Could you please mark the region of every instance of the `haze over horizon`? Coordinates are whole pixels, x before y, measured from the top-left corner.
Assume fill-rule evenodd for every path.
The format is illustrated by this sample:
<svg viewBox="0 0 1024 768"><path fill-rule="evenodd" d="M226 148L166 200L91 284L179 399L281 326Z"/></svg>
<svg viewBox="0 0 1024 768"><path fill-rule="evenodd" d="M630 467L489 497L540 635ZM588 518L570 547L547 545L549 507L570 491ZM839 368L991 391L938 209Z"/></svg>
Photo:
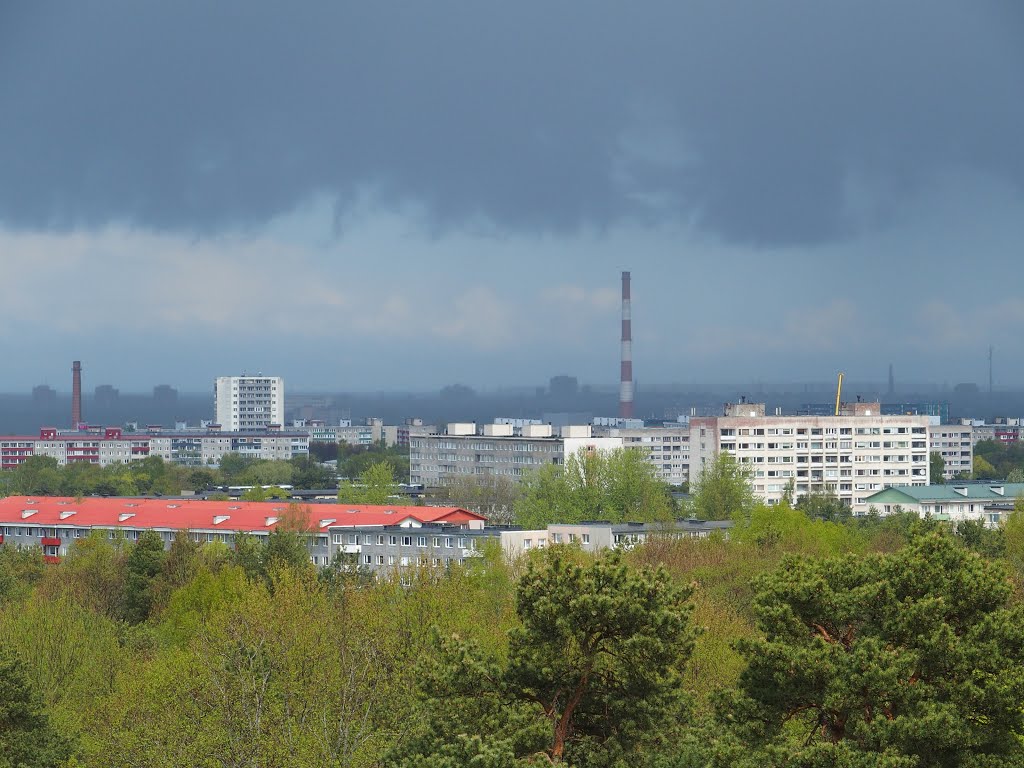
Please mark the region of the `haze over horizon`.
<svg viewBox="0 0 1024 768"><path fill-rule="evenodd" d="M430 391L455 381L482 388L543 381L560 372L603 387L618 377L619 271L632 271L635 376L639 382L827 380L837 372L883 382L889 361L902 381L987 382L987 348L996 346L996 387L1024 389L1024 359L1015 354L1024 328L1024 297L1012 288L1024 255L1024 5L1000 0L836 3L654 0L628 5L483 4L442 0L426 5L240 2L112 2L90 7L77 3L15 0L0 6L0 336L5 362L0 391L23 391L40 382L67 389L71 359L84 360L88 387L108 382L129 393L167 382L185 392L206 392L215 376L246 371L282 375L295 391Z"/></svg>

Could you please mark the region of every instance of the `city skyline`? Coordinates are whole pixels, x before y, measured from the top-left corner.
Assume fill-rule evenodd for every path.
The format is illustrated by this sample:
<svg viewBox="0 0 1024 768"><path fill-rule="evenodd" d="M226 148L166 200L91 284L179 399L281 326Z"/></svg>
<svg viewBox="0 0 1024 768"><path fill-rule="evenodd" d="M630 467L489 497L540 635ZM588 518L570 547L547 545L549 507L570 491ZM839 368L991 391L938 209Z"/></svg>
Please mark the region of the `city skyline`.
<svg viewBox="0 0 1024 768"><path fill-rule="evenodd" d="M585 382L614 384L619 371L619 274L632 272L633 363L638 386L672 382L829 379L835 371L882 380L891 361L900 380L987 383L987 349L994 345L996 387L1024 387L1024 360L1013 353L1024 328L1024 299L1002 288L1015 273L1024 236L1024 163L1017 144L1024 131L1024 10L1011 3L912 2L904 4L674 3L653 0L636 7L592 6L584 13L537 2L497 8L442 2L416 8L321 6L298 10L256 1L231 14L199 2L82 7L47 3L8 4L0 14L0 98L9 109L0 129L0 331L7 365L0 390L23 391L43 382L62 390L67 360L83 359L89 381L139 391L164 381L183 391L206 391L213 374L276 370L306 391L432 391L455 381L487 389L571 372Z"/></svg>

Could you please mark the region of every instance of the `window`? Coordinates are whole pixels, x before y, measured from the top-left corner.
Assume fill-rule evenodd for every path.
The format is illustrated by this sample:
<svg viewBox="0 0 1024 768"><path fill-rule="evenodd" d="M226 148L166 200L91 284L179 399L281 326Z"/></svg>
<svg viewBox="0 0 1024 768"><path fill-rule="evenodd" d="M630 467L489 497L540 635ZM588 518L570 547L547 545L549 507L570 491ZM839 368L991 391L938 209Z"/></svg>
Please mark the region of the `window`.
<svg viewBox="0 0 1024 768"><path fill-rule="evenodd" d="M427 544L427 536L417 536L417 546L421 547L425 547Z"/></svg>
<svg viewBox="0 0 1024 768"><path fill-rule="evenodd" d="M412 537L410 536L403 536L402 539L402 546L412 546Z"/></svg>

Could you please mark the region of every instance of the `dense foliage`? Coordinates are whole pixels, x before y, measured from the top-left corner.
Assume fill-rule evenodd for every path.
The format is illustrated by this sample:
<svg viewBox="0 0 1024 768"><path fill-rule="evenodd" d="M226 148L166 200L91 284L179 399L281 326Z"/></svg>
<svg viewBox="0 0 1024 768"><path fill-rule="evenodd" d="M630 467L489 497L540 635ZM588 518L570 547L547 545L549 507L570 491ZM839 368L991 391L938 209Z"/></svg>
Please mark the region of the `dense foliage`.
<svg viewBox="0 0 1024 768"><path fill-rule="evenodd" d="M1015 512L1000 531L964 524L955 529L909 515L836 521L822 498L804 510L754 505L726 537L681 540L657 537L629 552L599 557L561 546L511 563L496 550L462 568L414 570L375 582L338 564L317 572L305 553L303 516L296 514L267 542L242 538L234 549L180 535L166 553L151 540L81 539L60 565L44 565L40 552L0 546L0 765L112 767L276 766L504 766L547 765L685 768L693 766L997 766L1022 764L1024 629L1019 586L1024 567L1024 511Z"/></svg>

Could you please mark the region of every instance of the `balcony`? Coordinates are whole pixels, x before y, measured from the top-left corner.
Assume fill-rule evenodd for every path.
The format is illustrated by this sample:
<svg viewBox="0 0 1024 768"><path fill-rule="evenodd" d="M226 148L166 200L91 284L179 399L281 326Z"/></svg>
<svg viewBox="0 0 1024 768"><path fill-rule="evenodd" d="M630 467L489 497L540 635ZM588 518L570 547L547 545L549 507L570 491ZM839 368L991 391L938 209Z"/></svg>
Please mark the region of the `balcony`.
<svg viewBox="0 0 1024 768"><path fill-rule="evenodd" d="M41 546L45 547L50 546L58 547L61 546L62 541L60 538L52 537L43 537L40 541Z"/></svg>

